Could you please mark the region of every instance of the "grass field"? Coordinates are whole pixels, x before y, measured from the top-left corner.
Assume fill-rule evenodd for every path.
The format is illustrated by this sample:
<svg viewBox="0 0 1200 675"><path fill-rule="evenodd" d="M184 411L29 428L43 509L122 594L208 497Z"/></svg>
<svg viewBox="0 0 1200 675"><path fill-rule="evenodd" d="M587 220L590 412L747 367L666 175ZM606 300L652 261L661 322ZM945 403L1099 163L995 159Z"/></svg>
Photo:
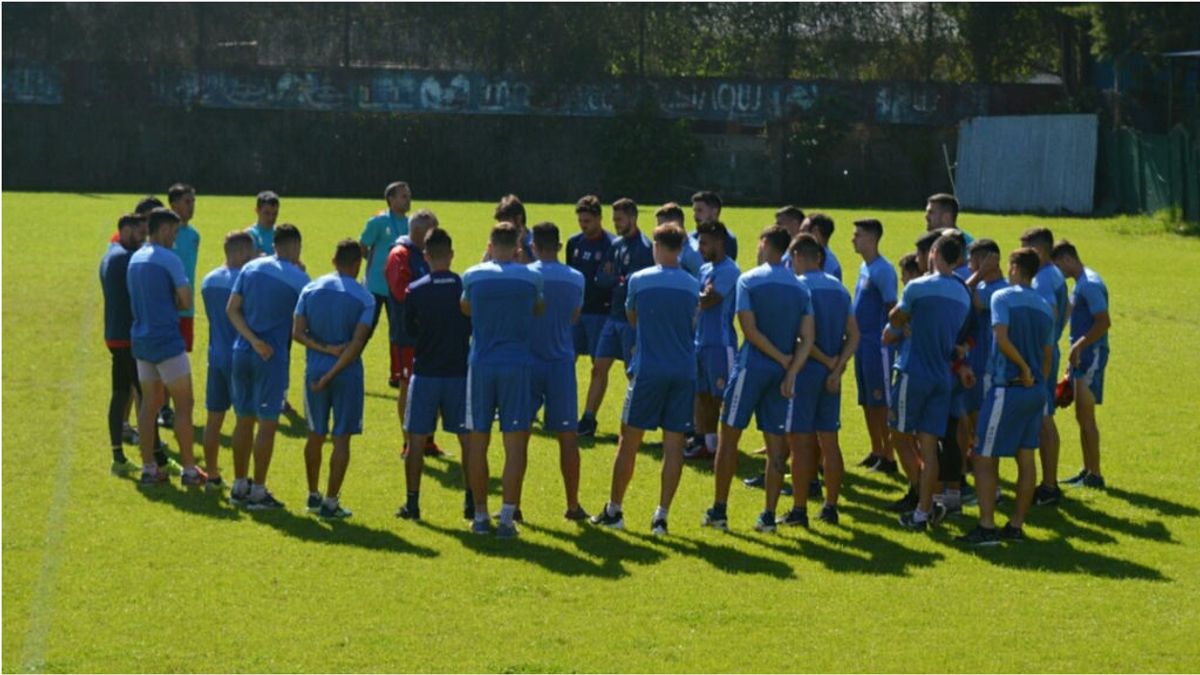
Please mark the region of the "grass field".
<svg viewBox="0 0 1200 675"><path fill-rule="evenodd" d="M283 426L270 481L287 511L253 514L233 509L217 497L172 486L146 491L110 475L105 419L110 377L96 267L119 214L132 209L134 195L3 194L3 671L1008 671L1193 671L1200 667L1200 488L1195 452L1198 435L1200 240L1167 235L1153 221L963 215L960 226L1012 248L1024 227L1041 222L1076 242L1085 261L1103 275L1111 289L1113 323L1106 403L1099 411L1108 492L1070 492L1062 507L1032 512L1026 543L983 551L962 550L951 539L974 524L975 509L931 535L902 532L882 505L900 494L900 483L849 469L840 526L761 536L750 530L763 494L734 486L730 534L701 530L698 520L712 498L712 469L689 465L672 511L672 537L657 541L647 533L658 492L658 448L645 449L625 503L630 532L616 533L566 523L554 441L535 433L523 507L528 524L517 542L470 537L460 516L458 449L439 433L454 457L428 462L423 491L424 523L415 524L392 517L405 492L393 392L386 385L386 344L378 339L369 346L365 435L356 438L343 500L356 516L331 526L303 513L302 420ZM285 198L280 220L300 225L309 272L325 273L335 240L357 235L378 201ZM607 496L624 379L615 373L600 418L601 438L583 452L582 500L593 513ZM223 233L253 222L253 198L200 196L195 222L203 237L198 275L218 265ZM491 204L423 203L455 237L458 272L478 259L490 220ZM915 211L869 211L884 222L883 254L894 262L924 226ZM845 386L842 441L849 465L868 449L851 376ZM739 235L743 268L770 210L729 208L723 216ZM857 269L848 224L868 211L830 210L839 227L833 245L852 287ZM1077 428L1070 413L1059 416L1064 475L1079 465ZM574 233L574 215L569 205L529 205L530 222L549 218ZM198 316L193 370L202 373L208 326ZM739 473L759 472L763 459L745 455ZM301 382L303 356L295 349L291 381ZM493 474L502 455L493 442ZM758 443L749 433L742 451Z"/></svg>

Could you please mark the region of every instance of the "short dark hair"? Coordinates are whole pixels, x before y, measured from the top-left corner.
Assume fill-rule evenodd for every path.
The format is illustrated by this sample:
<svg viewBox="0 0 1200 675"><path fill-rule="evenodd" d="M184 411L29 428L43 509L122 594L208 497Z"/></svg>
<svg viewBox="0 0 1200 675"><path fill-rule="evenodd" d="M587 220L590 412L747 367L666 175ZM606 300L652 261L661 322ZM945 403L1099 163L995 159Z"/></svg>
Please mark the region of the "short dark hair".
<svg viewBox="0 0 1200 675"><path fill-rule="evenodd" d="M1020 236L1020 242L1023 247L1028 247L1050 251L1054 244L1054 239L1052 231L1045 227L1029 228Z"/></svg>
<svg viewBox="0 0 1200 675"><path fill-rule="evenodd" d="M432 259L442 259L449 255L452 250L452 239L449 233L444 229L438 228L433 230L427 235L424 243L426 256Z"/></svg>
<svg viewBox="0 0 1200 675"><path fill-rule="evenodd" d="M791 241L791 237L786 228L772 224L764 228L760 234L759 239L766 242L774 251L782 255L787 251Z"/></svg>
<svg viewBox="0 0 1200 675"><path fill-rule="evenodd" d="M1035 277L1041 265L1039 255L1037 251L1031 247L1023 247L1017 249L1010 253L1009 260L1010 264L1015 264L1022 276L1031 280Z"/></svg>
<svg viewBox="0 0 1200 675"><path fill-rule="evenodd" d="M936 229L938 230L929 231L919 236L915 243L916 248L918 253L927 254L937 240L946 229Z"/></svg>
<svg viewBox="0 0 1200 675"><path fill-rule="evenodd" d="M495 224L491 230L489 240L492 245L507 248L516 248L518 241L518 228L514 223L507 221L502 221Z"/></svg>
<svg viewBox="0 0 1200 675"><path fill-rule="evenodd" d="M820 264L824 253L824 248L811 233L799 233L791 240L789 250L793 256L803 258Z"/></svg>
<svg viewBox="0 0 1200 675"><path fill-rule="evenodd" d="M509 222L515 226L518 216L523 223L526 219L526 212L523 204L517 195L510 193L501 198L493 214L494 219L498 222Z"/></svg>
<svg viewBox="0 0 1200 675"><path fill-rule="evenodd" d="M395 192L402 188L411 190L407 182L401 181L394 181L386 186L384 196L385 202L391 199Z"/></svg>
<svg viewBox="0 0 1200 675"><path fill-rule="evenodd" d="M1077 249L1073 243L1066 239L1060 239L1053 247L1050 255L1051 259L1056 260L1062 257L1067 256L1079 261L1079 257Z"/></svg>
<svg viewBox="0 0 1200 675"><path fill-rule="evenodd" d="M236 230L226 234L224 242L224 251L228 253L239 248L244 247L249 249L254 247L254 239L249 233L243 230Z"/></svg>
<svg viewBox="0 0 1200 675"><path fill-rule="evenodd" d="M708 220L697 225L696 231L698 235L716 235L724 246L728 234L728 230L724 223L718 220Z"/></svg>
<svg viewBox="0 0 1200 675"><path fill-rule="evenodd" d="M184 183L175 183L168 188L167 194L169 203L173 204L188 194L194 194L195 190L192 186Z"/></svg>
<svg viewBox="0 0 1200 675"><path fill-rule="evenodd" d="M807 216L802 224L802 228L810 228L818 231L823 239L827 241L831 238L835 228L833 219L827 215L822 213L812 213Z"/></svg>
<svg viewBox="0 0 1200 675"><path fill-rule="evenodd" d="M294 241L299 244L302 240L300 230L293 224L286 223L278 225L274 228L274 243L276 246Z"/></svg>
<svg viewBox="0 0 1200 675"><path fill-rule="evenodd" d="M337 243L335 251L334 262L337 267L350 267L360 263L363 257L363 247L357 240L350 238L345 238Z"/></svg>
<svg viewBox="0 0 1200 675"><path fill-rule="evenodd" d="M665 220L673 222L684 222L685 218L682 208L676 202L669 202L664 204L656 210L655 214L656 220Z"/></svg>
<svg viewBox="0 0 1200 675"><path fill-rule="evenodd" d="M256 197L256 207L260 207L266 205L274 205L278 206L280 202L279 196L274 191L268 190L263 190Z"/></svg>
<svg viewBox="0 0 1200 675"><path fill-rule="evenodd" d="M803 222L806 216L803 210L797 206L793 205L789 205L781 208L774 213L775 217L779 218L783 217L793 219L799 223Z"/></svg>
<svg viewBox="0 0 1200 675"><path fill-rule="evenodd" d="M949 232L947 232L938 237L933 246L936 250L939 258L948 264L954 264L960 261L962 256L963 248L960 238Z"/></svg>
<svg viewBox="0 0 1200 675"><path fill-rule="evenodd" d="M156 207L149 212L148 217L149 234L154 235L163 223L176 223L180 222L179 216L169 209L162 207Z"/></svg>
<svg viewBox="0 0 1200 675"><path fill-rule="evenodd" d="M118 222L118 230L125 227L136 227L146 222L146 216L143 214L133 213L129 213L121 216Z"/></svg>
<svg viewBox="0 0 1200 675"><path fill-rule="evenodd" d="M600 200L597 196L588 194L582 197L577 201L575 208L575 213L589 213L598 217L602 215L602 208Z"/></svg>
<svg viewBox="0 0 1200 675"><path fill-rule="evenodd" d="M970 255L981 254L1000 254L1000 249L998 245L993 239L982 238L974 241L969 247L969 251Z"/></svg>
<svg viewBox="0 0 1200 675"><path fill-rule="evenodd" d="M620 198L613 203L612 206L613 211L620 211L632 217L636 218L638 214L638 206L635 201L629 198Z"/></svg>
<svg viewBox="0 0 1200 675"><path fill-rule="evenodd" d="M910 252L900 257L898 261L898 265L901 271L916 275L920 273L920 267L916 253L912 253Z"/></svg>
<svg viewBox="0 0 1200 675"><path fill-rule="evenodd" d="M853 222L855 227L874 236L879 241L883 235L883 225L878 219L861 219Z"/></svg>
<svg viewBox="0 0 1200 675"><path fill-rule="evenodd" d="M965 255L967 248L966 238L964 233L960 230L953 228L945 228L941 230L943 237L953 238L957 245L957 254L953 260L948 260L948 262L961 264L965 259Z"/></svg>
<svg viewBox="0 0 1200 675"><path fill-rule="evenodd" d="M557 249L560 243L560 233L559 229L553 222L545 221L534 225L532 229L533 245L542 250L550 250Z"/></svg>
<svg viewBox="0 0 1200 675"><path fill-rule="evenodd" d="M135 207L134 212L138 214L145 215L154 209L165 206L156 196L148 195L139 200Z"/></svg>
<svg viewBox="0 0 1200 675"><path fill-rule="evenodd" d="M668 251L676 252L682 250L685 240L687 236L683 229L677 224L672 222L668 222L656 227L653 233L653 241Z"/></svg>
<svg viewBox="0 0 1200 675"><path fill-rule="evenodd" d="M701 202L709 206L718 210L722 209L722 201L720 197L716 192L708 190L703 190L692 195L691 203Z"/></svg>
<svg viewBox="0 0 1200 675"><path fill-rule="evenodd" d="M950 211L953 217L956 219L959 211L959 203L956 197L947 193L937 193L927 198L927 203L936 204Z"/></svg>

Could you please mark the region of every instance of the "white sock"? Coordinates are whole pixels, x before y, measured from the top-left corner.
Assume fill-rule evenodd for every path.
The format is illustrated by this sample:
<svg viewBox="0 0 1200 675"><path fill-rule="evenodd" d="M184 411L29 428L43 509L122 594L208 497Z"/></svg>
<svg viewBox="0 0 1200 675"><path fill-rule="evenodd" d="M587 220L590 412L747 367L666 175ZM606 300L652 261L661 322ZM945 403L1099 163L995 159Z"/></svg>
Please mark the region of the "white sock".
<svg viewBox="0 0 1200 675"><path fill-rule="evenodd" d="M153 475L157 473L158 469L157 463L151 462L153 463L145 464L143 466L143 473Z"/></svg>
<svg viewBox="0 0 1200 675"><path fill-rule="evenodd" d="M322 497L321 493L318 491L311 491L309 495L310 498L315 497L320 500Z"/></svg>
<svg viewBox="0 0 1200 675"><path fill-rule="evenodd" d="M250 496L252 500L257 501L264 499L266 495L266 490L265 485L255 483L252 487Z"/></svg>
<svg viewBox="0 0 1200 675"><path fill-rule="evenodd" d="M961 507L961 491L956 489L946 489L944 492L943 505L949 508L956 507Z"/></svg>
<svg viewBox="0 0 1200 675"><path fill-rule="evenodd" d="M666 520L668 513L668 509L663 507L660 505L655 509L652 519L653 521L662 520Z"/></svg>
<svg viewBox="0 0 1200 675"><path fill-rule="evenodd" d="M704 437L706 447L711 451L715 451L717 449L718 439L718 435L715 433L707 433Z"/></svg>
<svg viewBox="0 0 1200 675"><path fill-rule="evenodd" d="M929 514L918 508L913 511L913 522L918 523L926 522L929 518Z"/></svg>
<svg viewBox="0 0 1200 675"><path fill-rule="evenodd" d="M232 492L244 493L249 489L248 478L239 478L234 480L232 488Z"/></svg>
<svg viewBox="0 0 1200 675"><path fill-rule="evenodd" d="M500 524L511 525L513 522L513 517L516 509L515 505L506 503L502 505L500 513Z"/></svg>
<svg viewBox="0 0 1200 675"><path fill-rule="evenodd" d="M184 468L183 474L189 477L195 476L197 473L197 466L194 464Z"/></svg>
<svg viewBox="0 0 1200 675"><path fill-rule="evenodd" d="M621 514L622 510L621 505L610 501L606 504L605 509L606 513L611 517L614 517Z"/></svg>
<svg viewBox="0 0 1200 675"><path fill-rule="evenodd" d="M484 510L475 510L474 522L487 522L489 519L486 509Z"/></svg>
<svg viewBox="0 0 1200 675"><path fill-rule="evenodd" d="M324 499L324 505L327 509L332 510L336 510L339 505L339 501L338 497L328 497Z"/></svg>

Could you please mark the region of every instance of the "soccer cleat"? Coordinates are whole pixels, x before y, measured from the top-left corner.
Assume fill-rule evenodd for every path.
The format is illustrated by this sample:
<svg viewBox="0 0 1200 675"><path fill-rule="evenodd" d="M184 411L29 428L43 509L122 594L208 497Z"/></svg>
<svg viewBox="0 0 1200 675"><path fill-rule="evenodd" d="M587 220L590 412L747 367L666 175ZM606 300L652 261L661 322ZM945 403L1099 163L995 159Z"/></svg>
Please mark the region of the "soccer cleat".
<svg viewBox="0 0 1200 675"><path fill-rule="evenodd" d="M127 423L124 423L122 431L122 440L124 444L136 446L140 441L140 437L136 429Z"/></svg>
<svg viewBox="0 0 1200 675"><path fill-rule="evenodd" d="M577 435L581 438L592 438L595 436L597 429L597 421L593 418L582 417L579 421L577 427Z"/></svg>
<svg viewBox="0 0 1200 675"><path fill-rule="evenodd" d="M784 526L791 527L799 526L807 529L809 526L809 519L806 509L793 506L793 507L779 523Z"/></svg>
<svg viewBox="0 0 1200 675"><path fill-rule="evenodd" d="M591 517L590 522L595 525L599 525L619 530L624 529L623 512L618 512L614 515L609 515L606 505L595 515Z"/></svg>
<svg viewBox="0 0 1200 675"><path fill-rule="evenodd" d="M819 514L818 519L828 524L837 525L839 521L839 515L836 505L826 504L822 508Z"/></svg>
<svg viewBox="0 0 1200 675"><path fill-rule="evenodd" d="M927 529L929 522L928 520L918 521L915 520L915 512L908 512L900 515L898 521L900 525L906 529L914 531L923 531Z"/></svg>
<svg viewBox="0 0 1200 675"><path fill-rule="evenodd" d="M146 487L156 486L169 481L169 475L161 468L157 468L154 474L143 471L139 480L139 486Z"/></svg>
<svg viewBox="0 0 1200 675"><path fill-rule="evenodd" d="M660 536L665 536L669 533L667 521L665 518L658 518L651 521L651 531L652 535L662 537Z"/></svg>
<svg viewBox="0 0 1200 675"><path fill-rule="evenodd" d="M335 507L331 508L327 505L323 503L319 509L318 513L318 517L323 520L340 520L350 518L352 514L351 510L345 509L339 502Z"/></svg>
<svg viewBox="0 0 1200 675"><path fill-rule="evenodd" d="M701 444L686 448L683 452L683 459L690 461L695 461L710 460L715 457L715 453L709 450L702 442Z"/></svg>
<svg viewBox="0 0 1200 675"><path fill-rule="evenodd" d="M168 457L166 464L159 467L170 475L179 476L183 475L183 467L175 459Z"/></svg>
<svg viewBox="0 0 1200 675"><path fill-rule="evenodd" d="M995 528L987 528L977 525L974 529L963 535L956 537L956 541L965 544L975 546L994 546L1000 544L1000 535Z"/></svg>
<svg viewBox="0 0 1200 675"><path fill-rule="evenodd" d="M1003 540L1008 541L1019 542L1025 540L1025 536L1022 528L1013 526L1011 523L1007 523L999 532L999 537Z"/></svg>
<svg viewBox="0 0 1200 675"><path fill-rule="evenodd" d="M504 523L502 522L497 525L496 532L496 537L502 539L511 539L519 537L518 531L514 523Z"/></svg>
<svg viewBox="0 0 1200 675"><path fill-rule="evenodd" d="M1060 488L1056 486L1052 488L1039 484L1034 492L1033 499L1034 505L1041 506L1056 505L1061 502L1063 494Z"/></svg>
<svg viewBox="0 0 1200 675"><path fill-rule="evenodd" d="M318 493L310 493L307 498L306 503L306 510L310 513L316 513L320 510L323 503L323 497Z"/></svg>
<svg viewBox="0 0 1200 675"><path fill-rule="evenodd" d="M250 490L248 486L245 490L239 491L235 488L231 488L230 494L228 500L231 505L242 507L247 506L249 501Z"/></svg>
<svg viewBox="0 0 1200 675"><path fill-rule="evenodd" d="M196 487L204 486L208 479L207 473L198 466L193 466L191 471L184 471L181 478L181 483L183 486Z"/></svg>
<svg viewBox="0 0 1200 675"><path fill-rule="evenodd" d="M580 522L584 522L588 520L590 516L583 508L581 505L578 505L571 509L567 509L564 514L564 519L569 521Z"/></svg>
<svg viewBox="0 0 1200 675"><path fill-rule="evenodd" d="M1094 489L1105 489L1106 485L1103 477L1089 472L1083 479L1080 484L1081 486Z"/></svg>
<svg viewBox="0 0 1200 675"><path fill-rule="evenodd" d="M889 504L889 510L893 512L905 512L910 511L916 508L918 501L918 493L914 490L910 490L901 498Z"/></svg>
<svg viewBox="0 0 1200 675"><path fill-rule="evenodd" d="M717 530L728 531L728 520L727 513L723 510L719 511L714 508L708 508L705 513L701 525L703 527L710 527Z"/></svg>
<svg viewBox="0 0 1200 675"><path fill-rule="evenodd" d="M765 474L759 474L754 477L743 479L743 484L749 488L763 488L765 485Z"/></svg>
<svg viewBox="0 0 1200 675"><path fill-rule="evenodd" d="M863 460L858 463L858 466L869 469L873 469L883 458L870 452Z"/></svg>
<svg viewBox="0 0 1200 675"><path fill-rule="evenodd" d="M110 468L111 474L115 476L126 476L131 475L141 470L141 465L126 458L122 460L114 460Z"/></svg>
<svg viewBox="0 0 1200 675"><path fill-rule="evenodd" d="M473 518L470 530L472 534L479 535L486 535L491 534L491 525L489 520L474 520Z"/></svg>
<svg viewBox="0 0 1200 675"><path fill-rule="evenodd" d="M1088 474L1087 469L1081 469L1077 474L1069 478L1059 481L1059 484L1063 484L1076 486L1082 483Z"/></svg>
<svg viewBox="0 0 1200 675"><path fill-rule="evenodd" d="M157 419L158 426L165 428L173 428L174 424L174 411L168 406L164 405L160 410Z"/></svg>
<svg viewBox="0 0 1200 675"><path fill-rule="evenodd" d="M421 516L419 507L410 509L407 504L399 507L395 514L396 517L404 519L417 521L421 520Z"/></svg>
<svg viewBox="0 0 1200 675"><path fill-rule="evenodd" d="M205 492L215 492L219 493L223 492L226 485L220 476L214 477L210 477L205 484Z"/></svg>
<svg viewBox="0 0 1200 675"><path fill-rule="evenodd" d="M252 496L246 501L246 507L250 510L274 510L283 509L285 505L279 501L268 491L264 491L264 496L256 501Z"/></svg>
<svg viewBox="0 0 1200 675"><path fill-rule="evenodd" d="M881 473L887 475L895 475L899 472L897 461L880 458L869 470L873 472Z"/></svg>
<svg viewBox="0 0 1200 675"><path fill-rule="evenodd" d="M758 516L754 525L754 530L763 533L774 533L776 529L775 514L771 512L765 511Z"/></svg>

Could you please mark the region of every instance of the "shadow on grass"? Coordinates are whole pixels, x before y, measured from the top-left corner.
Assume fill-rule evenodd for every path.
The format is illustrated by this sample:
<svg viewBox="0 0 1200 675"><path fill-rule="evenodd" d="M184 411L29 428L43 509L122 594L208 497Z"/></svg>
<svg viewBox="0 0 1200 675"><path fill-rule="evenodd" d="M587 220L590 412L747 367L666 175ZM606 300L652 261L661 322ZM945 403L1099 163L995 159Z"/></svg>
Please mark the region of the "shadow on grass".
<svg viewBox="0 0 1200 675"><path fill-rule="evenodd" d="M1200 508L1140 493L1130 491L1115 487L1108 487L1104 493L1122 500L1135 507L1154 511L1164 516L1183 517L1195 517L1200 516Z"/></svg>
<svg viewBox="0 0 1200 675"><path fill-rule="evenodd" d="M724 544L716 544L701 539L673 534L663 537L657 537L651 534L629 533L630 536L673 550L677 553L702 559L714 568L723 572L738 574L757 574L783 579L795 579L795 572L791 566L781 561L758 555ZM761 545L759 540L750 540Z"/></svg>
<svg viewBox="0 0 1200 675"><path fill-rule="evenodd" d="M149 501L168 505L184 513L231 521L238 520L243 516L241 511L229 505L225 499L223 492L208 492L203 488L183 487L173 482L145 487L139 486L137 476L127 479L142 496Z"/></svg>
<svg viewBox="0 0 1200 675"><path fill-rule="evenodd" d="M554 538L574 546L587 555L605 559L611 558L636 564L645 565L657 563L666 558L666 554L659 549L636 543L605 528L579 523L575 532L570 533L526 523L525 528Z"/></svg>
<svg viewBox="0 0 1200 675"><path fill-rule="evenodd" d="M569 551L519 538L515 540L501 540L492 535L477 535L470 532L466 526L450 528L418 520L417 525L431 531L459 541L464 547L482 556L510 559L535 564L552 573L567 576L585 576L614 579L630 575L619 557L608 557L599 562L574 554Z"/></svg>
<svg viewBox="0 0 1200 675"><path fill-rule="evenodd" d="M422 474L422 478L431 478L447 489L459 492L465 492L466 486L461 463L445 457L432 458L426 457ZM499 468L496 464L497 458L489 457L489 495L498 494L502 487L502 482L500 476L491 474L497 473L497 469L502 469L503 463L503 457L501 452ZM397 462L398 469L403 475L404 467L402 462Z"/></svg>
<svg viewBox="0 0 1200 675"><path fill-rule="evenodd" d="M1110 579L1136 579L1160 582L1173 581L1157 569L1132 561L1076 548L1070 544L1076 533L1060 531L1055 533L1053 539L1046 541L1034 540L985 549L964 549L964 553L972 553L996 566L1014 569L1067 574L1077 574ZM947 541L947 546L955 546L954 542Z"/></svg>
<svg viewBox="0 0 1200 675"><path fill-rule="evenodd" d="M309 515L297 515L285 510L270 511L249 511L245 513L256 522L273 528L285 535L310 542L354 547L362 549L428 558L439 557L440 551L412 543L387 530L373 528L357 524L351 520L323 521Z"/></svg>

